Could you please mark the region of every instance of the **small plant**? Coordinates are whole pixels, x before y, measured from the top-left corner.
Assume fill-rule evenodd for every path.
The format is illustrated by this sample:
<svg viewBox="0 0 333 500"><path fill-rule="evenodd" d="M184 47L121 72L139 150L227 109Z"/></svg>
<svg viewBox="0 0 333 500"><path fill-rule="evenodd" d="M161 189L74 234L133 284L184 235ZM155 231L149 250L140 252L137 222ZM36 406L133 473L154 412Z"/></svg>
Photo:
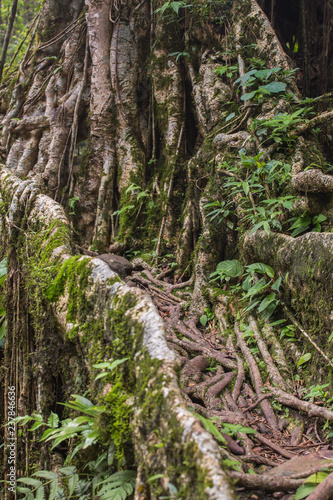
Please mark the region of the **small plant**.
<svg viewBox="0 0 333 500"><path fill-rule="evenodd" d="M271 94L275 94L286 91L286 83L279 81L272 81L269 83L265 83L272 77L283 71L280 67L276 67L271 69L252 69L237 79L235 83L237 83L241 86L245 86L249 87L254 86L258 87L254 90L241 96L241 100L244 101L254 99L260 103L265 95L270 96ZM264 83L261 86L260 83Z"/></svg>
<svg viewBox="0 0 333 500"><path fill-rule="evenodd" d="M205 314L200 317L200 322L203 327L205 327L206 326L208 322L212 321L215 317L215 315L209 308L205 308L204 310Z"/></svg>
<svg viewBox="0 0 333 500"><path fill-rule="evenodd" d="M317 215L311 218L306 212L301 215L302 216L290 218L288 222L293 222L292 226L288 229L292 232L291 236L295 237L305 232L312 226L311 232L321 232L321 224L328 218L321 214Z"/></svg>
<svg viewBox="0 0 333 500"><path fill-rule="evenodd" d="M282 328L280 335L280 339L287 337L287 339L289 342L297 340L295 338L295 331L296 329L294 325L290 324L288 324Z"/></svg>
<svg viewBox="0 0 333 500"><path fill-rule="evenodd" d="M275 310L280 301L277 297L282 280L281 276L275 279L275 273L272 267L262 263L256 263L249 265L244 268L238 260L224 261L218 264L215 272L211 273L210 278L221 281L221 283L230 281L233 278L238 278L238 283L230 289L241 294L241 300L250 303L244 310L245 313L255 308L262 314L265 320L268 320ZM261 279L257 275L262 275Z"/></svg>
<svg viewBox="0 0 333 500"><path fill-rule="evenodd" d="M299 367L305 364L310 360L312 356L311 353L305 353L299 360L297 363L297 367Z"/></svg>
<svg viewBox="0 0 333 500"><path fill-rule="evenodd" d="M156 9L155 13L160 13L164 16L169 13L171 13L171 15L175 15L178 16L181 8L191 7L190 5L186 5L186 4L183 0L173 1L169 0L164 3L160 8Z"/></svg>
<svg viewBox="0 0 333 500"><path fill-rule="evenodd" d="M149 196L148 191L144 190L139 186L134 183L133 183L129 185L125 191L126 195L130 194L135 200L137 202ZM126 205L112 213L112 216L120 215L131 211L135 208L136 208L136 204L131 203L127 205ZM154 203L151 199L148 203L148 206L150 209L154 207ZM141 204L138 210L137 214L137 216L140 211L142 207L142 201Z"/></svg>
<svg viewBox="0 0 333 500"><path fill-rule="evenodd" d="M315 400L326 403L330 403L333 401L333 397L329 397L329 392L325 390L327 389L325 388L329 387L329 383L326 384L311 386L308 391L306 393L306 389L302 389L303 395L303 399L306 399L313 403Z"/></svg>
<svg viewBox="0 0 333 500"><path fill-rule="evenodd" d="M176 62L178 62L178 61L181 57L185 58L186 56L186 58L190 57L190 55L189 53L184 51L185 52L176 52L169 54L169 57L173 57L176 56Z"/></svg>
<svg viewBox="0 0 333 500"><path fill-rule="evenodd" d="M68 213L71 215L76 215L75 212L75 205L78 200L79 202L79 197L77 196L74 197L69 199L68 204L71 210L72 211Z"/></svg>
<svg viewBox="0 0 333 500"><path fill-rule="evenodd" d="M213 208L207 215L211 222L216 219L216 221L219 225L223 220L228 218L228 216L234 214L230 207L234 204L230 201L228 202L224 200L220 201L215 201L204 205L203 207L204 209ZM226 222L228 228L233 229L235 224L228 220Z"/></svg>
<svg viewBox="0 0 333 500"><path fill-rule="evenodd" d="M290 114L288 113L277 113L273 118L261 120L254 119L251 126L260 140L264 142L268 138L272 138L278 144L286 143L290 147L297 137L290 134L291 130L295 127L295 125L301 122L306 122L305 118L300 116L306 111L302 108Z"/></svg>

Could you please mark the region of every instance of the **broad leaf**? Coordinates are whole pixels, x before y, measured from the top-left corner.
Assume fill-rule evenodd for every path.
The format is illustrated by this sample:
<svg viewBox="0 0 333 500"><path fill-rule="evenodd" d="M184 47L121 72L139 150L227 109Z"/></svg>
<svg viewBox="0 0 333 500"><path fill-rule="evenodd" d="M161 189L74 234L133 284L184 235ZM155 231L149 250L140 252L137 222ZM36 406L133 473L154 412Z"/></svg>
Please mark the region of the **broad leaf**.
<svg viewBox="0 0 333 500"><path fill-rule="evenodd" d="M307 353L303 355L299 360L297 364L297 368L298 367L306 363L310 360L312 356L311 353Z"/></svg>
<svg viewBox="0 0 333 500"><path fill-rule="evenodd" d="M263 88L272 93L284 92L286 88L286 83L280 82L272 82L264 86L263 87Z"/></svg>

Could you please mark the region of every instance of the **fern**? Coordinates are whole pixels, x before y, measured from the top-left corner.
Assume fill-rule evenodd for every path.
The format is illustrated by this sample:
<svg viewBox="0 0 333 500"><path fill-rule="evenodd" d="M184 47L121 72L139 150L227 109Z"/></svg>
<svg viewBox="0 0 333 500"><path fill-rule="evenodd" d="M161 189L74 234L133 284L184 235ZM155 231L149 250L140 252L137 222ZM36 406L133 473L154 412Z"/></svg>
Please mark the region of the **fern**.
<svg viewBox="0 0 333 500"><path fill-rule="evenodd" d="M74 465L60 468L56 471L41 470L33 473L31 477L19 478L17 490L19 500L89 500L93 497L99 500L124 500L134 492L136 473L131 470L123 470L115 472L113 464L116 450L115 444L111 443L107 449L102 441L100 432L96 427L97 420L107 409L103 406L96 406L88 399L79 395L72 395L73 400L63 405L81 414L75 418L68 418L60 422L58 415L52 412L48 420L44 422L41 414L28 415L16 418L15 422L24 425L34 423L29 431L34 431L43 426L47 427L40 440L52 442L51 450L64 441L71 439L75 445L74 450L65 460L70 464L74 456L82 450L94 445L98 445L98 449L104 449L102 453L95 459L88 462L82 466L80 470ZM110 363L102 363L94 366L98 369L108 369L107 374L128 358Z"/></svg>
<svg viewBox="0 0 333 500"><path fill-rule="evenodd" d="M101 481L97 482L97 476L93 474L87 474L86 479L81 479L75 466L58 469L58 473L44 470L36 472L31 477L18 479L24 486L17 486L17 492L22 494L18 500L68 500L72 499L87 500L91 498L91 490L96 499L103 500L124 500L133 493L135 485L136 472L127 470L108 475L105 470ZM66 481L66 487L61 486Z"/></svg>

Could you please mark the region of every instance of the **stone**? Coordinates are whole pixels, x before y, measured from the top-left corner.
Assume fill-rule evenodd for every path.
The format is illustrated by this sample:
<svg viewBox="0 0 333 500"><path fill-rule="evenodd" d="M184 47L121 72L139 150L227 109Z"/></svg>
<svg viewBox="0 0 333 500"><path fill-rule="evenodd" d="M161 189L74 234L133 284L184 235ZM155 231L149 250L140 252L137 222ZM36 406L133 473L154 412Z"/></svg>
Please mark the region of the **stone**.
<svg viewBox="0 0 333 500"><path fill-rule="evenodd" d="M133 267L130 261L123 257L115 254L109 253L111 254L103 254L95 257L107 263L111 269L117 273L121 278L125 278L128 274L129 276L133 270Z"/></svg>

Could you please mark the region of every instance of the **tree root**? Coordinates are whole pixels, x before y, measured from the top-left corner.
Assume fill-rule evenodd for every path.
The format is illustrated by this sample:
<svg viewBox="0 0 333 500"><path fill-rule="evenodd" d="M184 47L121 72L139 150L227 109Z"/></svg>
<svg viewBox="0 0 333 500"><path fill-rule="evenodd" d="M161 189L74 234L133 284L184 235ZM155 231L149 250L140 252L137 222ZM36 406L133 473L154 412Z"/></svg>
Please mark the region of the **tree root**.
<svg viewBox="0 0 333 500"><path fill-rule="evenodd" d="M246 487L247 489L262 490L269 492L294 491L303 484L303 479L291 479L283 477L275 477L271 475L260 475L246 474L234 471L231 471L229 474L231 478L237 480L239 485Z"/></svg>
<svg viewBox="0 0 333 500"><path fill-rule="evenodd" d="M255 361L255 360L246 344L243 339L237 323L236 322L234 330L237 338L237 343L241 350L249 366L251 377L257 396L260 397L263 385L260 373ZM270 427L275 430L279 430L278 429L276 418L270 404L265 400L261 402L261 408L265 416L267 422Z"/></svg>
<svg viewBox="0 0 333 500"><path fill-rule="evenodd" d="M259 349L261 353L262 357L266 364L270 379L272 384L277 385L286 391L287 388L283 378L280 373L276 367L270 354L265 343L262 338L257 324L253 316L249 316L249 325L254 333L255 338Z"/></svg>
<svg viewBox="0 0 333 500"><path fill-rule="evenodd" d="M309 417L314 416L333 421L333 411L330 410L324 407L321 407L313 403L306 401L301 400L292 395L289 394L278 388L274 387L269 387L270 391L274 396L277 401L285 405L307 413Z"/></svg>

